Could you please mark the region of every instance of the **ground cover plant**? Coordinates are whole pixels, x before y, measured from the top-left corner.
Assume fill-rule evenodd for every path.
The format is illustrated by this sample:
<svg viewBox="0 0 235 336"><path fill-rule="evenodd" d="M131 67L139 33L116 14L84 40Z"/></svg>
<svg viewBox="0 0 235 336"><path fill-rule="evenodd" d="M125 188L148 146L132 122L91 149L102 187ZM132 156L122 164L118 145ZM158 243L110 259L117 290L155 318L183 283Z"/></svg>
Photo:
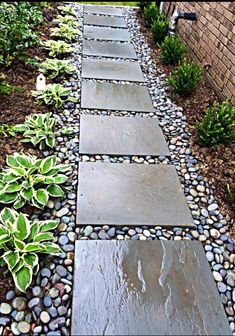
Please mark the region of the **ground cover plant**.
<svg viewBox="0 0 235 336"><path fill-rule="evenodd" d="M59 41L52 40L48 40L43 42L42 43L42 44L46 50L49 50L49 56L54 57L63 56L63 55L72 53L75 49L74 47L70 47L72 46L68 43L64 41L58 40Z"/></svg>
<svg viewBox="0 0 235 336"><path fill-rule="evenodd" d="M71 75L74 73L75 69L75 68L71 63L69 60L51 59L46 59L44 62L39 65L39 71L44 74L48 75L48 78L55 78L59 76L67 75Z"/></svg>

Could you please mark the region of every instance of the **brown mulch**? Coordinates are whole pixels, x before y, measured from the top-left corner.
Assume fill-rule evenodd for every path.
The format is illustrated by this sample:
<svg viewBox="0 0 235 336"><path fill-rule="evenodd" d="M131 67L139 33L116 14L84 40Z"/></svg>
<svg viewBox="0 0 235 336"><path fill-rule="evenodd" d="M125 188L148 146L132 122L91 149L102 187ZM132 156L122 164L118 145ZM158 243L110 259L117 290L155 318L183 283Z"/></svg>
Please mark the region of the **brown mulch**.
<svg viewBox="0 0 235 336"><path fill-rule="evenodd" d="M4 73L9 84L21 88L23 92L6 95L0 95L0 124L7 124L12 125L22 123L24 122L26 116L35 113L44 113L53 109L42 106L38 106L35 104L35 100L31 95L31 90L35 90L36 78L39 74L37 68L36 68L29 64L25 65L23 61L15 60L11 67L7 69L0 67L0 73ZM15 152L23 152L42 158L41 151L33 147L31 143L24 143L20 142L23 136L19 134L14 137L10 136L5 136L0 134L0 169L5 166L6 156L14 153ZM55 4L51 3L52 7L44 9L44 24L37 28L40 34L40 40L49 39L49 30L52 25L52 19L56 17L58 11ZM14 288L14 284L10 274L4 274L5 270L0 267L0 302L5 301L5 295L10 289ZM40 46L36 45L28 49L27 53L32 58L37 57L38 62L44 60L48 55L46 51ZM21 211L28 214L31 214L33 209L31 206L27 205ZM0 211L4 206L0 204Z"/></svg>
<svg viewBox="0 0 235 336"><path fill-rule="evenodd" d="M192 153L198 160L199 168L206 180L214 191L216 199L220 207L221 212L227 220L235 219L235 203L232 202L227 192L227 183L235 190L235 148L234 143L229 145L222 145L217 147L203 148L198 145L196 131L194 127L197 120L201 120L205 109L212 104L215 100L220 101L220 100L216 93L209 83L204 72L203 77L196 90L189 97L182 97L178 95L171 95L170 91L169 94L178 106L182 107L187 118L189 129L192 135L190 138L190 142ZM153 42L151 33L149 29L145 27L140 12L137 14L141 27L141 31L144 35L148 44L152 50L152 58L157 66L159 72L168 75L174 68L174 66L163 65L160 56L160 48L155 46ZM235 229L231 233L233 238L235 239Z"/></svg>

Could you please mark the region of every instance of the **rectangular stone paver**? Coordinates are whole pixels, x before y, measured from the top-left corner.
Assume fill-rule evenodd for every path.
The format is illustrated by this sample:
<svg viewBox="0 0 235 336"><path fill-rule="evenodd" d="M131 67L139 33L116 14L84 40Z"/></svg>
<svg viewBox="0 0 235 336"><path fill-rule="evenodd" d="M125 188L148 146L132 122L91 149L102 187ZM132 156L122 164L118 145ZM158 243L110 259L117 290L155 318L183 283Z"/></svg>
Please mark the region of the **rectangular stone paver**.
<svg viewBox="0 0 235 336"><path fill-rule="evenodd" d="M90 26L85 25L84 28L84 38L96 39L101 40L120 41L130 42L130 35L127 29L121 29L104 27Z"/></svg>
<svg viewBox="0 0 235 336"><path fill-rule="evenodd" d="M126 22L125 22L124 18L120 17L102 16L93 15L89 14L85 14L84 17L84 23L85 25L104 26L110 27L127 28Z"/></svg>
<svg viewBox="0 0 235 336"><path fill-rule="evenodd" d="M191 241L85 241L76 241L75 252L75 261L73 303L72 310L72 335L231 335L229 325L210 269L200 242Z"/></svg>
<svg viewBox="0 0 235 336"><path fill-rule="evenodd" d="M193 227L194 225L175 167L170 165L162 164L156 164L148 165L142 164L106 163L96 162L98 163L82 162L79 165L79 184L77 214L77 225L120 225L124 226L131 225L148 225L170 227Z"/></svg>
<svg viewBox="0 0 235 336"><path fill-rule="evenodd" d="M138 62L114 61L105 60L83 59L82 62L82 77L85 78L106 79L115 80L124 80L129 81L144 82L144 78L139 64Z"/></svg>
<svg viewBox="0 0 235 336"><path fill-rule="evenodd" d="M89 5L85 5L84 7L84 11L85 13L96 14L110 15L117 16L123 16L123 9L121 8L112 7L104 6Z"/></svg>
<svg viewBox="0 0 235 336"><path fill-rule="evenodd" d="M110 57L119 58L133 59L137 59L137 56L134 49L133 45L128 43L108 42L94 41L90 41L84 40L83 43L83 55L94 56Z"/></svg>
<svg viewBox="0 0 235 336"><path fill-rule="evenodd" d="M156 119L135 117L135 118L126 117L86 115L81 115L80 122L80 133L79 152L83 154L100 154L123 155L149 155L153 156L162 155L166 156L170 155L166 141Z"/></svg>
<svg viewBox="0 0 235 336"><path fill-rule="evenodd" d="M144 112L155 112L152 103L148 90L146 86L142 86L127 84L119 84L107 83L84 81L83 79L82 83L81 102L81 108L90 109L98 109L127 111Z"/></svg>

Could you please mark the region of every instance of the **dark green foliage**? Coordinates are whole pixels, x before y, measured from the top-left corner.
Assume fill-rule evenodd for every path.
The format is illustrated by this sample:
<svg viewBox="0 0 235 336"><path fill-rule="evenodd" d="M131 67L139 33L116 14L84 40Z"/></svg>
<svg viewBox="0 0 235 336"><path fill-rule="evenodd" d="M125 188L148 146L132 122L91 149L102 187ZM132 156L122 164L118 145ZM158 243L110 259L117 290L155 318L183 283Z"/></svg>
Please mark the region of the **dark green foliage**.
<svg viewBox="0 0 235 336"><path fill-rule="evenodd" d="M174 36L166 36L160 47L161 49L161 58L163 63L166 64L174 65L179 63L179 61L181 61L187 50L186 46L181 40L178 36L172 35Z"/></svg>
<svg viewBox="0 0 235 336"><path fill-rule="evenodd" d="M144 9L150 5L151 5L151 1L138 1L136 5L137 5L143 13Z"/></svg>
<svg viewBox="0 0 235 336"><path fill-rule="evenodd" d="M158 8L154 3L151 3L151 4L145 7L143 12L143 16L145 24L147 27L151 27L151 26L158 17L161 16L160 12Z"/></svg>
<svg viewBox="0 0 235 336"><path fill-rule="evenodd" d="M193 59L193 61L188 61L184 59L171 74L168 79L168 84L172 86L175 92L183 96L186 96L192 93L193 91L197 86L201 78L203 70L203 66L198 66Z"/></svg>
<svg viewBox="0 0 235 336"><path fill-rule="evenodd" d="M235 107L231 106L227 100L219 104L218 102L214 102L213 106L206 109L205 114L201 122L196 123L196 127L199 143L204 146L217 146L221 144L228 144L235 140Z"/></svg>
<svg viewBox="0 0 235 336"><path fill-rule="evenodd" d="M151 30L153 38L155 44L161 44L164 40L168 33L168 27L169 23L166 19L164 14L160 14L162 15L158 16L151 26Z"/></svg>
<svg viewBox="0 0 235 336"><path fill-rule="evenodd" d="M32 45L37 42L37 34L35 30L35 26L41 22L43 18L41 10L39 6L35 6L35 3L25 2L13 2L9 3L3 2L0 5L0 63L4 64L5 66L9 66L15 58L25 58L26 56L25 50Z"/></svg>

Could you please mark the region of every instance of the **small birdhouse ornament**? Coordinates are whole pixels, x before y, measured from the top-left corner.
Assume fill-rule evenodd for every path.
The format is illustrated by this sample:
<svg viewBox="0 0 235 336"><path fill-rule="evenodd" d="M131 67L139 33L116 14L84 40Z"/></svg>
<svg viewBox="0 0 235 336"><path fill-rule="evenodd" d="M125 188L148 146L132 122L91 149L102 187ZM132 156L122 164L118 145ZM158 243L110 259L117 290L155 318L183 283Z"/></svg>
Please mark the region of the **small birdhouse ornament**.
<svg viewBox="0 0 235 336"><path fill-rule="evenodd" d="M36 90L44 90L46 86L46 79L44 75L42 74L41 74L37 76L36 83Z"/></svg>

